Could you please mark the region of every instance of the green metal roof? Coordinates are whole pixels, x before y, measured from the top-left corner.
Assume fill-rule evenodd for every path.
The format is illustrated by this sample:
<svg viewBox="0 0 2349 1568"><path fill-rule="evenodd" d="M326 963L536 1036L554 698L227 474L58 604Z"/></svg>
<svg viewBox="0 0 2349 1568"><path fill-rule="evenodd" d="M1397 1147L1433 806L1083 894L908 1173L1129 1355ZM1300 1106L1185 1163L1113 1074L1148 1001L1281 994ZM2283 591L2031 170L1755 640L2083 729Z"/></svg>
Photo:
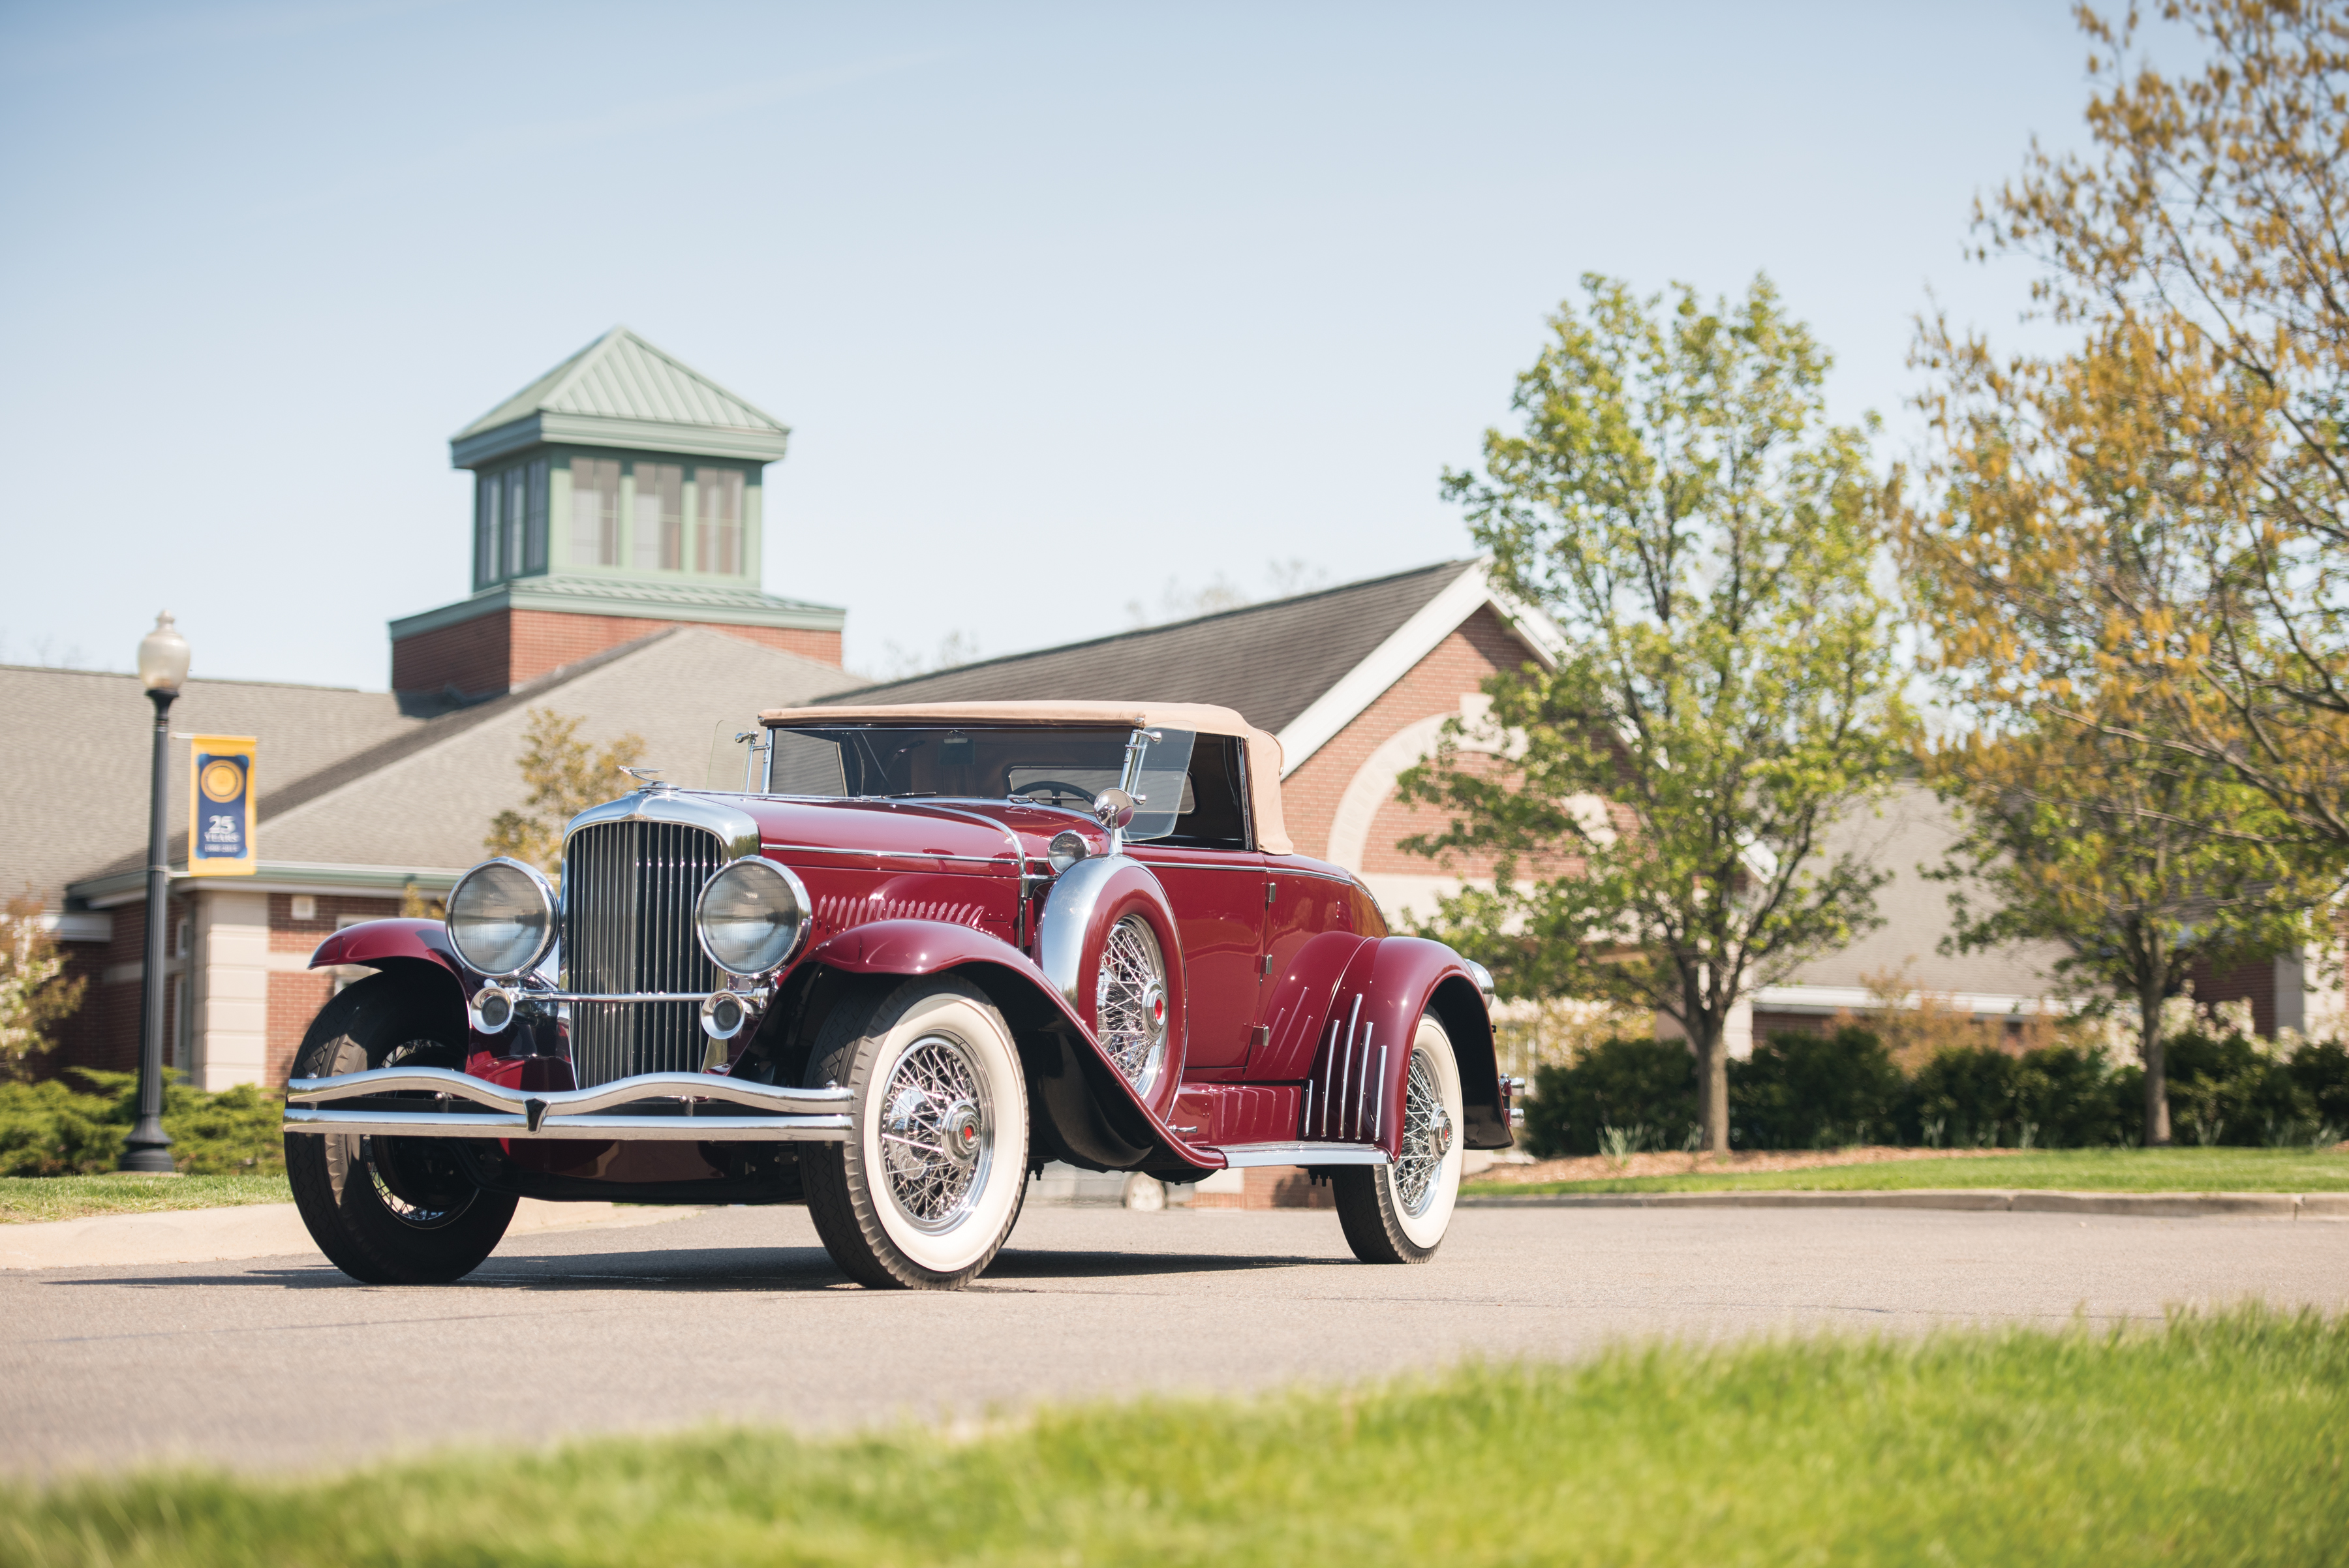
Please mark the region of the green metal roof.
<svg viewBox="0 0 2349 1568"><path fill-rule="evenodd" d="M622 327L616 327L451 437L453 466L471 468L534 444L559 442L771 462L785 456L789 427Z"/></svg>

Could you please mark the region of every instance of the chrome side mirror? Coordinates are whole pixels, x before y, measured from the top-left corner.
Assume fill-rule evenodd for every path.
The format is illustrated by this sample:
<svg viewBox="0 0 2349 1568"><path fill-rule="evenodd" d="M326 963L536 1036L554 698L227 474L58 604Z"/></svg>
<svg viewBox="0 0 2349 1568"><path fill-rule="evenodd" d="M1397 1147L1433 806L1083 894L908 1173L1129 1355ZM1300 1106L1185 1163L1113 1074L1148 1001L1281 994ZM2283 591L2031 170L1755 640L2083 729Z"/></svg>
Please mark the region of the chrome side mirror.
<svg viewBox="0 0 2349 1568"><path fill-rule="evenodd" d="M1131 823L1139 803L1134 797L1121 788L1112 786L1102 790L1096 795L1093 806L1094 814L1103 827L1114 833L1121 831Z"/></svg>
<svg viewBox="0 0 2349 1568"><path fill-rule="evenodd" d="M1112 786L1100 791L1093 803L1094 815L1109 834L1109 855L1116 856L1123 853L1123 831L1133 819L1139 803L1135 797L1122 788Z"/></svg>

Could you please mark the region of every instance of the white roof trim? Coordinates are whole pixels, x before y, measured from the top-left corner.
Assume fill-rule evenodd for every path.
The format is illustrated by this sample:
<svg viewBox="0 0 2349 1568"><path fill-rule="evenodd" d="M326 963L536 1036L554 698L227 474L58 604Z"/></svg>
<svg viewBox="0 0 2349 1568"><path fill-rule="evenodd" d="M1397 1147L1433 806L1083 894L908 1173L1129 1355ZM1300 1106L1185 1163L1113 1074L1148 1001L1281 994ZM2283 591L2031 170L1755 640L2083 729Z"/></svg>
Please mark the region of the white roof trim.
<svg viewBox="0 0 2349 1568"><path fill-rule="evenodd" d="M1485 561L1475 561L1278 733L1284 755L1283 777L1292 774L1434 649L1478 609L1488 606L1496 611L1544 665L1554 669L1567 644L1563 634L1545 615L1494 587Z"/></svg>
<svg viewBox="0 0 2349 1568"><path fill-rule="evenodd" d="M1840 1012L1861 1013L1883 1008L1885 998L1866 988L1792 984L1764 987L1752 993L1752 1005L1763 1011L1830 1014ZM2064 1016L2081 1005L2072 999L2005 993L1935 992L1931 997L1938 1006L1978 1018L2040 1015ZM1893 1001L1895 1010L1912 1011L1923 1006L1926 993L1912 991Z"/></svg>

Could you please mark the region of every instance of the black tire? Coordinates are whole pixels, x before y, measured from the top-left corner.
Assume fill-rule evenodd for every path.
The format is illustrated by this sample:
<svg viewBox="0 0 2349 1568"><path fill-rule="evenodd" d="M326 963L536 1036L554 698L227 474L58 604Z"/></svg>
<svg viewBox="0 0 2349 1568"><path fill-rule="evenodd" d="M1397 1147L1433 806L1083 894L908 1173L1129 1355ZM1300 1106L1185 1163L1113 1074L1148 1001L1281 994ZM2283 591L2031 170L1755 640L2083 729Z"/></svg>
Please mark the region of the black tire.
<svg viewBox="0 0 2349 1568"><path fill-rule="evenodd" d="M357 1282L377 1284L446 1283L470 1274L499 1243L516 1209L516 1198L482 1191L467 1178L445 1139L287 1132L285 1138L289 1184L305 1224L328 1262ZM326 1076L393 1064L462 1067L463 1039L398 976L382 974L358 981L323 1008L295 1057L293 1076Z"/></svg>
<svg viewBox="0 0 2349 1568"><path fill-rule="evenodd" d="M852 1133L844 1142L804 1145L800 1164L809 1210L829 1255L851 1278L874 1288L956 1289L976 1277L993 1261L1019 1219L1027 1184L1029 1127L1024 1074L1011 1033L999 1011L969 982L942 975L864 987L844 996L826 1019L812 1053L807 1083L843 1085L852 1090Z"/></svg>
<svg viewBox="0 0 2349 1568"><path fill-rule="evenodd" d="M1422 1016L1414 1034L1412 1056L1404 1062L1403 1160L1393 1165L1339 1167L1332 1171L1333 1195L1343 1231L1358 1260L1368 1263L1400 1264L1425 1262L1440 1247L1456 1200L1462 1154L1458 1140L1464 1108L1458 1070L1447 1033L1432 1013ZM1413 1100L1415 1074L1421 1105L1414 1117Z"/></svg>

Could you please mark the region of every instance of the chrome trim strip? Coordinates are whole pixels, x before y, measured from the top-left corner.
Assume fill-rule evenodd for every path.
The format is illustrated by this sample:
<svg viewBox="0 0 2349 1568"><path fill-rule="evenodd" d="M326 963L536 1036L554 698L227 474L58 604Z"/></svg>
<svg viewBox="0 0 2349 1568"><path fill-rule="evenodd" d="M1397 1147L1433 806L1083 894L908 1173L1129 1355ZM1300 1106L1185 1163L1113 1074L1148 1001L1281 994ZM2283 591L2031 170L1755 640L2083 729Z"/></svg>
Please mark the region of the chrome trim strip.
<svg viewBox="0 0 2349 1568"><path fill-rule="evenodd" d="M1384 1149L1374 1145L1316 1141L1282 1141L1225 1146L1220 1149L1229 1168L1274 1166L1319 1165L1384 1165L1389 1162Z"/></svg>
<svg viewBox="0 0 2349 1568"><path fill-rule="evenodd" d="M549 1116L576 1116L647 1099L709 1100L794 1114L810 1114L847 1107L851 1100L850 1089L781 1087L708 1074L665 1072L622 1078L587 1089L527 1092L443 1068L395 1067L317 1078L294 1078L287 1085L288 1104L312 1105L403 1091L433 1092L520 1115L533 1101L545 1106Z"/></svg>
<svg viewBox="0 0 2349 1568"><path fill-rule="evenodd" d="M990 866L1002 865L1005 856L984 857L937 852L908 851L846 847L839 846L775 844L764 846L768 856L782 853L809 853L870 857L875 858L954 861Z"/></svg>
<svg viewBox="0 0 2349 1568"><path fill-rule="evenodd" d="M290 1106L285 1112L282 1131L296 1133L338 1133L540 1141L554 1140L712 1142L846 1141L853 1126L848 1114L763 1116L581 1116L545 1119L535 1130L529 1124L529 1113L500 1114L326 1110Z"/></svg>

